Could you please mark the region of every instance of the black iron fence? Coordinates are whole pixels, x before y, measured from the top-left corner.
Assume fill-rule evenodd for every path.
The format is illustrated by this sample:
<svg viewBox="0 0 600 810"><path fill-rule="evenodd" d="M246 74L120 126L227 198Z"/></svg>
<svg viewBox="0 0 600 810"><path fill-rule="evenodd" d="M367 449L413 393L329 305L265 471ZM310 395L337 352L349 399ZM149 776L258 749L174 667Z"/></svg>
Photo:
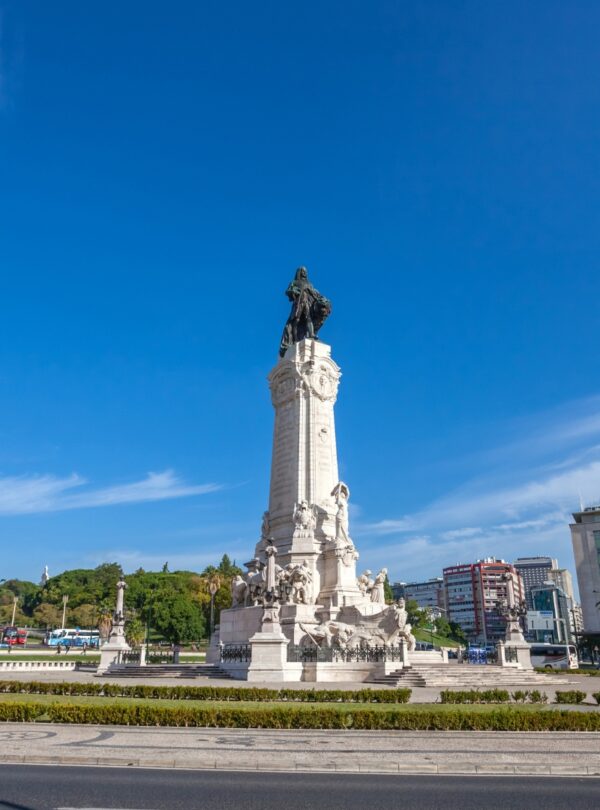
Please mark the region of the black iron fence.
<svg viewBox="0 0 600 810"><path fill-rule="evenodd" d="M220 649L220 661L226 663L245 663L251 660L252 649L250 644L241 644L237 645L231 644L222 645Z"/></svg>
<svg viewBox="0 0 600 810"><path fill-rule="evenodd" d="M399 662L403 660L403 649L401 645L366 645L349 648L332 647L328 648L321 648L314 646L288 645L287 657L288 662L304 663L309 662L338 662L342 663Z"/></svg>

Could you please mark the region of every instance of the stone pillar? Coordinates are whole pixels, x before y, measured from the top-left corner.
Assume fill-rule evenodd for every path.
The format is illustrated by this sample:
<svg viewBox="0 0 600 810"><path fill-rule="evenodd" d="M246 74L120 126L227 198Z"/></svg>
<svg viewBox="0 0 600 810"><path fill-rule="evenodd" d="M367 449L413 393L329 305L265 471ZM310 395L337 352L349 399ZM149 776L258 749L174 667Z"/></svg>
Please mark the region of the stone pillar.
<svg viewBox="0 0 600 810"><path fill-rule="evenodd" d="M331 357L331 347L314 339L306 339L291 346L269 375L269 382L275 415L269 506L263 522L263 537L256 547L256 556L263 559L268 544L272 542L278 549L278 563L283 566L301 564L305 559L312 572L311 603L339 606L361 602L361 594L356 585L356 551L347 534L347 524L339 512L345 508L349 493L346 486L339 482L335 428L334 409L341 372ZM345 543L340 536L340 522L346 536ZM340 502L340 487L346 500Z"/></svg>
<svg viewBox="0 0 600 810"><path fill-rule="evenodd" d="M261 630L253 635L249 640L251 647L251 660L247 672L247 681L286 681L287 659L287 647L289 642L282 632L279 620L279 605L264 607Z"/></svg>
<svg viewBox="0 0 600 810"><path fill-rule="evenodd" d="M124 598L124 592L127 587L125 580L120 580L117 584L117 595L116 604L110 634L107 642L100 647L100 663L97 670L96 675L102 675L123 662L123 654L132 650L125 639Z"/></svg>

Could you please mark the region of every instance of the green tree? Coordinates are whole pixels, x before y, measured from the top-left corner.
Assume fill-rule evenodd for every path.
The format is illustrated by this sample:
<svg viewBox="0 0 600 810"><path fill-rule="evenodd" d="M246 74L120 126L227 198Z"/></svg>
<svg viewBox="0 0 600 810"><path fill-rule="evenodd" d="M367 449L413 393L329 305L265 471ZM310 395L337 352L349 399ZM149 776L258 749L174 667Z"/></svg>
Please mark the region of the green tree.
<svg viewBox="0 0 600 810"><path fill-rule="evenodd" d="M394 601L394 597L391 585L388 577L386 573L384 584L384 597L386 604L392 604Z"/></svg>
<svg viewBox="0 0 600 810"><path fill-rule="evenodd" d="M407 620L412 626L413 630L425 627L428 623L428 611L420 607L416 601L412 599L407 599L405 605L407 613Z"/></svg>
<svg viewBox="0 0 600 810"><path fill-rule="evenodd" d="M128 620L125 627L126 641L133 647L138 647L143 643L145 636L145 627L138 617Z"/></svg>
<svg viewBox="0 0 600 810"><path fill-rule="evenodd" d="M201 607L183 594L171 593L163 593L160 599L155 601L152 617L153 626L170 642L174 644L197 641L206 636L206 626Z"/></svg>
<svg viewBox="0 0 600 810"><path fill-rule="evenodd" d="M40 603L41 586L32 582L15 579L10 579L4 583L0 591L0 603L4 603L4 599L2 598L5 593L9 595L11 604L14 596L19 596L19 607L25 617L31 617L35 608Z"/></svg>
<svg viewBox="0 0 600 810"><path fill-rule="evenodd" d="M55 606L47 603L41 603L33 612L33 620L38 626L43 628L52 629L60 626L62 621L62 610Z"/></svg>
<svg viewBox="0 0 600 810"><path fill-rule="evenodd" d="M466 635L462 627L456 622L450 621L449 624L451 632L448 636L461 644L466 645L468 640Z"/></svg>
<svg viewBox="0 0 600 810"><path fill-rule="evenodd" d="M96 624L98 611L94 604L82 604L73 610L68 612L69 616L69 624L76 627L87 628L92 628Z"/></svg>

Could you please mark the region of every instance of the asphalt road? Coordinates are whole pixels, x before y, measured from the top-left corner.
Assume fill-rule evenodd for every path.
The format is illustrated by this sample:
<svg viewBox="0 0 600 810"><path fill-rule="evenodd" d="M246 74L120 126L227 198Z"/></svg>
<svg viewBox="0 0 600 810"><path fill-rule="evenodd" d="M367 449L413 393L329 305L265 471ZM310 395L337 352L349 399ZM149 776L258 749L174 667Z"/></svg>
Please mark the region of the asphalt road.
<svg viewBox="0 0 600 810"><path fill-rule="evenodd" d="M600 778L515 777L376 776L366 775L240 773L228 772L210 773L141 769L13 765L0 767L0 808L15 810L190 810L282 810L355 810L392 810L397 807L407 810L497 810L522 810L527 806L558 810L571 806L581 810L597 810L600 803Z"/></svg>

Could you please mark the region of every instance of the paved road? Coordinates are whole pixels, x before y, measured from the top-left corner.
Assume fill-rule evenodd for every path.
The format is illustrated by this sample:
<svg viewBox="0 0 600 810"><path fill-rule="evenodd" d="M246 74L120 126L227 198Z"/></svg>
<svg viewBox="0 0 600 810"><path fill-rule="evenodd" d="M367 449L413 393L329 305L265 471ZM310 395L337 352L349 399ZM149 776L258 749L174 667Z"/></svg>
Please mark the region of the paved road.
<svg viewBox="0 0 600 810"><path fill-rule="evenodd" d="M597 810L600 791L600 779L475 777L334 775L202 773L183 771L172 772L141 769L26 766L0 766L0 807L12 810L109 810L227 810L308 810L315 807L324 810L389 810L400 806L404 810L496 810L521 810L528 806L554 810L575 807L579 810Z"/></svg>
<svg viewBox="0 0 600 810"><path fill-rule="evenodd" d="M343 730L283 730L128 727L31 723L7 723L0 726L0 762L8 764L115 765L169 769L224 770L252 772L260 771L376 773L389 774L446 774L600 776L600 733L448 732L395 732Z"/></svg>

